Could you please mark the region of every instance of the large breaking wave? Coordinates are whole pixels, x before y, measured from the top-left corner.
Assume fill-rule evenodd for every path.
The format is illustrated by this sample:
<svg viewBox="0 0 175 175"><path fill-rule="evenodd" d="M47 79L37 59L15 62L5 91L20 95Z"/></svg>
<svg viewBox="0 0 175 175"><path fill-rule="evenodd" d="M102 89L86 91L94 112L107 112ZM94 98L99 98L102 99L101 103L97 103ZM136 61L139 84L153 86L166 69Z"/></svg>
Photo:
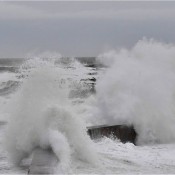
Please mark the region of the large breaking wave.
<svg viewBox="0 0 175 175"><path fill-rule="evenodd" d="M21 86L13 97L10 103L9 112L11 116L11 120L8 126L5 143L6 148L12 160L15 164L19 164L22 159L32 152L34 148L39 146L43 148L47 148L51 147L59 159L60 166L65 169L67 169L71 161L72 156L95 165L97 161L96 152L92 142L87 134L85 122L83 120L76 111L72 102L72 98L69 98L71 90L80 85L81 74L77 74L75 68L83 74L83 70L87 72L81 64L74 60L69 60L71 64L61 64L62 60L56 60L60 63L55 65L55 60L45 60L37 58L35 59L29 60L20 67L24 78Z"/></svg>
<svg viewBox="0 0 175 175"><path fill-rule="evenodd" d="M97 107L98 111L96 115L102 116L103 121L109 124L133 124L138 134L138 144L156 142L160 143L175 142L175 69L175 47L174 45L162 43L151 40L143 39L136 44L131 50L122 49L117 51L110 51L99 56L98 60L108 67L106 71L102 74L100 79L97 82L96 91L97 89Z"/></svg>

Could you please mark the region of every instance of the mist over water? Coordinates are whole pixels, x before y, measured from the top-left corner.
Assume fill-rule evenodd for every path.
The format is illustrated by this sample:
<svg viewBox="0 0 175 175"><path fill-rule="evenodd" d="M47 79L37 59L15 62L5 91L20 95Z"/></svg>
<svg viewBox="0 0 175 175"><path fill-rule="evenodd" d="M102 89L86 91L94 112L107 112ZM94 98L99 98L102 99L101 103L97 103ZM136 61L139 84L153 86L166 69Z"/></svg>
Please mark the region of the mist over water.
<svg viewBox="0 0 175 175"><path fill-rule="evenodd" d="M112 51L102 54L97 59L108 67L101 76L96 85L97 95L97 101L98 115L100 115L107 124L123 124L134 125L135 128L138 134L138 144L157 142L160 143L175 142L175 67L175 46L158 42L151 40L143 39L136 44L131 50L126 50L124 49L116 51Z"/></svg>

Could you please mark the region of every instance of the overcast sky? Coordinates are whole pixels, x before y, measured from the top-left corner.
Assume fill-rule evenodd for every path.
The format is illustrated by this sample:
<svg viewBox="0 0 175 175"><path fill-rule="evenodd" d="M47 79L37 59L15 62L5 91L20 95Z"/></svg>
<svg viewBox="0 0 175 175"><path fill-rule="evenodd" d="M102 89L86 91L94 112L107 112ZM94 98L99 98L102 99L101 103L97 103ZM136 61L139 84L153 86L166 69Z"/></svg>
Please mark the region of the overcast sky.
<svg viewBox="0 0 175 175"><path fill-rule="evenodd" d="M133 46L136 42L144 37L157 39L156 40L168 43L175 43L175 2L95 2L43 2L6 2L0 1L0 57L24 57L29 54L38 54L44 52L58 52L65 56L95 56L110 49L125 47L129 48Z"/></svg>

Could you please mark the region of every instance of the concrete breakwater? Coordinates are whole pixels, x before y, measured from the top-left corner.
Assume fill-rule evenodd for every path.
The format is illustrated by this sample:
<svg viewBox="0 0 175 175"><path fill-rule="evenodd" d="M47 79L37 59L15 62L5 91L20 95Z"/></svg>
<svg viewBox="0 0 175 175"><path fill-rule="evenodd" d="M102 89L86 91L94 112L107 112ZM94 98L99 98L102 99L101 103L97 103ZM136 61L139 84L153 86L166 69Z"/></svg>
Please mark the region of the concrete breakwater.
<svg viewBox="0 0 175 175"><path fill-rule="evenodd" d="M136 144L136 140L137 134L133 126L119 125L101 125L97 126L87 127L88 131L87 131L91 138L92 139L98 139L104 137L111 137L115 139L119 139L122 143L130 142L134 144Z"/></svg>

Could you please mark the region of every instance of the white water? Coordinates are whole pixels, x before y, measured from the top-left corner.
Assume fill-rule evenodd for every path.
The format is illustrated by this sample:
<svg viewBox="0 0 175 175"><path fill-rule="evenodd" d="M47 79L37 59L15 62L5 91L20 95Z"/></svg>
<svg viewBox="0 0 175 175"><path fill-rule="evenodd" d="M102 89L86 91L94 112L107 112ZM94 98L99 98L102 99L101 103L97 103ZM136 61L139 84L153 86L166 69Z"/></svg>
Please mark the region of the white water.
<svg viewBox="0 0 175 175"><path fill-rule="evenodd" d="M97 83L97 103L99 111L99 115L108 123L129 124L133 124L136 130L139 135L138 140L139 144L154 142L162 143L173 142L175 141L175 101L175 46L161 43L151 40L145 40L140 41L130 50L124 50L114 51L100 55L98 59L109 67L101 77Z"/></svg>
<svg viewBox="0 0 175 175"><path fill-rule="evenodd" d="M38 146L45 148L51 147L60 161L59 165L64 166L61 168L67 169L71 161L71 156L75 156L79 159L89 163L96 164L98 160L95 149L92 142L86 132L86 125L74 109L69 99L70 85L69 83L62 83L64 77L60 75L62 71L54 66L50 61L48 64L40 64L29 72L29 77L24 80L22 85L11 101L9 112L11 116L11 121L6 135L5 146L13 163L17 165L21 162L21 160L31 153L34 148Z"/></svg>
<svg viewBox="0 0 175 175"><path fill-rule="evenodd" d="M40 146L44 148L51 147L61 161L57 168L57 173L97 173L101 174L118 173L175 173L175 160L174 156L175 144L167 144L174 141L174 106L175 72L175 46L152 41L142 40L136 44L134 48L130 50L126 50L110 51L99 56L98 60L109 67L105 69L101 69L96 88L97 93L84 100L83 98L84 103L71 103L80 99L71 99L69 94L72 89L86 88L79 80L86 78L90 70L72 59L67 67L61 59L42 60L38 58L29 60L21 66L20 73L23 75L22 84L16 93L13 94L6 99L2 97L1 115L4 121L7 116L9 118L8 131L1 129L2 137L5 132L5 149L1 145L0 156L1 156L0 167L1 172L12 173L26 173L26 170L17 169L12 166L9 160L13 160L14 163L18 163L22 158L31 153L32 149L36 146ZM148 146L135 146L130 143L125 144L105 138L100 141L95 143L89 139L86 133L86 126L98 124L133 124L139 134L138 143L143 145L147 142ZM8 149L8 160L7 153L3 151ZM157 145L156 142L165 144ZM55 66L55 62L60 63Z"/></svg>

